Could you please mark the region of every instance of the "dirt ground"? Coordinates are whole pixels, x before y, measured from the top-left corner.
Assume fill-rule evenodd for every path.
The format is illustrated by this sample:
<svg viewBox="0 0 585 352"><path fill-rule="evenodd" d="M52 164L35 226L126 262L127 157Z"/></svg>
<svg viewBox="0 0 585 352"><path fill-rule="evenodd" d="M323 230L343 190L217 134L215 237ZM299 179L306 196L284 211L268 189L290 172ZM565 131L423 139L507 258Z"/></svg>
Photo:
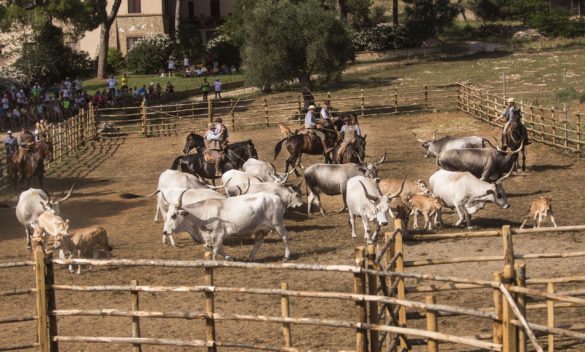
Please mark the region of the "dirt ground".
<svg viewBox="0 0 585 352"><path fill-rule="evenodd" d="M97 224L107 229L114 248L114 258L138 258L188 260L203 258L204 249L184 234L177 235L178 247L163 246L161 242L162 224L153 224L155 199L124 200L119 197L120 192L149 193L155 189L158 176L182 150L185 136L176 137L113 139L95 143L69 167L49 175L46 184L48 190L57 194L66 191L73 182L78 182L73 197L61 206L62 215L70 219L73 229ZM528 170L504 182L511 206L508 210L489 205L474 217L473 222L479 229L494 229L506 224L518 226L522 221L532 199L541 195L553 195L556 219L559 225L585 224L583 188L584 164L577 158L535 143L528 148ZM362 120L362 130L367 136L367 158L379 159L386 150L389 158L380 167L381 177L428 179L436 169L434 160L424 159L421 147L411 133L428 139L436 128L439 134L496 136L499 131L462 113L434 113ZM354 246L364 244L363 238L351 239L347 213L331 214L342 205L340 197L323 196L322 200L329 216L306 217L306 205L288 212L286 218L293 263L353 264ZM282 280L288 282L291 289L352 292L352 275L346 274L221 269L215 272L216 286L277 288ZM56 283L82 285L128 285L133 278L145 285L203 285L202 270L188 269L120 268L96 268L78 275L69 274L65 268L57 267ZM405 260L481 255L502 255L501 238L477 238L477 239L406 243ZM281 329L278 324L220 321L217 325L217 340L278 346L281 344ZM349 329L330 329L294 324L292 332L294 346L305 349L353 349L355 333ZM130 318L61 317L59 321L59 335L110 336L130 336ZM515 253L563 252L585 251L580 235L560 234L514 236ZM77 293L58 291L57 309L90 309L107 308L130 309L130 294L117 292ZM216 312L279 316L279 297L225 294L217 294ZM198 320L154 319L141 319L142 336L184 339L205 339L205 322ZM17 221L12 209L0 209L0 263L30 259L25 247L24 230ZM354 303L343 301L291 298L291 314L295 317L355 320ZM203 295L194 293L143 293L141 297L141 309L159 311L187 310L201 312L204 308ZM527 263L528 278L565 276L583 274L585 267L582 258L531 260ZM502 262L443 265L415 268L411 271L490 280L493 272L502 270ZM438 303L469 307L489 307L493 305L491 292L486 290L447 291L436 295ZM482 319L440 318L439 331L465 336L490 333L492 326ZM254 141L261 159L272 160L273 148L279 134L276 128L231 133L232 142L248 138ZM0 299L0 317L35 314L34 296L11 296ZM34 341L34 322L2 325L0 346ZM33 287L34 277L31 268L21 269L1 269L0 290ZM281 262L284 251L281 240L273 235L265 241L257 256L259 262ZM132 346L120 345L61 343L61 351L129 351ZM253 246L249 238L235 238L226 243L226 252L239 258L245 258ZM582 322L582 313L574 309L559 310L556 324ZM448 210L443 219L448 226L440 232L460 231L453 226L458 216ZM546 311L537 309L528 313L529 321L546 324ZM144 346L143 351L180 351L188 349L159 346ZM16 205L15 194L3 194L0 201L10 205ZM561 341L570 350L585 350L584 346ZM319 157L303 156L304 165L321 161ZM275 161L278 168L284 167L286 152ZM445 350L465 350L462 346L444 345ZM423 326L424 321L409 321L408 326ZM424 300L424 295L407 295L409 299ZM565 285L557 290L573 289L579 285ZM358 234L363 232L359 221Z"/></svg>

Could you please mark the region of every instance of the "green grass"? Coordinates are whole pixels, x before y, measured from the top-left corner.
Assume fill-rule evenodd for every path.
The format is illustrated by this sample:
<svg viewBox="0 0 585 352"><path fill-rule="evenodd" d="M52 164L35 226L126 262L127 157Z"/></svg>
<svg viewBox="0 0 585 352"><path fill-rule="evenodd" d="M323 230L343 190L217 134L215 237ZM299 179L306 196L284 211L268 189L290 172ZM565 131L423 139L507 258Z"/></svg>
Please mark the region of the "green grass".
<svg viewBox="0 0 585 352"><path fill-rule="evenodd" d="M199 88L203 82L203 78L184 78L180 76L168 77L161 77L153 75L141 75L127 74L128 78L128 84L130 88L137 87L144 85L148 86L152 81L155 85L159 82L163 88L163 90L169 80L173 84L177 92L192 89ZM106 80L89 79L84 81L84 86L88 93L92 94L99 89L107 89ZM219 76L211 75L206 76L208 80L211 84L217 76L224 83L243 80L243 74L234 74L232 75L221 75ZM119 82L122 76L121 74L115 76Z"/></svg>

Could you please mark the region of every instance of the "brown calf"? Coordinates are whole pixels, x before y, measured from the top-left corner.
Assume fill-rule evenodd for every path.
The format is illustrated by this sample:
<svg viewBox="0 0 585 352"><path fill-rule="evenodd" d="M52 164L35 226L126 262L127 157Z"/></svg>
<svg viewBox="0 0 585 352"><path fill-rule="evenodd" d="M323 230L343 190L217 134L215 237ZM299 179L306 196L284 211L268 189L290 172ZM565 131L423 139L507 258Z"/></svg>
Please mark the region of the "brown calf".
<svg viewBox="0 0 585 352"><path fill-rule="evenodd" d="M280 131L280 135L281 139L283 139L289 137L292 133L289 127L288 127L283 123L282 122L278 124Z"/></svg>
<svg viewBox="0 0 585 352"><path fill-rule="evenodd" d="M61 235L56 237L55 244L55 248L60 249L65 249L69 251L69 260L73 257L78 258L83 258L98 259L98 249L105 251L107 258L111 257L112 248L108 242L107 231L101 227L89 227L78 230L68 235ZM81 265L78 265L77 274L80 274L81 269ZM73 272L73 266L69 265L70 272Z"/></svg>
<svg viewBox="0 0 585 352"><path fill-rule="evenodd" d="M532 217L535 222L535 227L540 227L541 222L548 215L550 215L551 221L555 228L557 225L554 218L552 206L552 197L540 197L533 201L528 215L527 215L520 228L523 228L528 220Z"/></svg>
<svg viewBox="0 0 585 352"><path fill-rule="evenodd" d="M435 217L434 222L436 226L442 225L441 212L442 205L439 197L435 197L431 195L416 194L411 197L409 201L411 205L412 210L411 215L414 215L414 221L413 228L416 229L418 228L418 221L417 223L418 214L422 213L424 217L424 229L428 228L430 232L432 229L432 221L429 219L434 215Z"/></svg>

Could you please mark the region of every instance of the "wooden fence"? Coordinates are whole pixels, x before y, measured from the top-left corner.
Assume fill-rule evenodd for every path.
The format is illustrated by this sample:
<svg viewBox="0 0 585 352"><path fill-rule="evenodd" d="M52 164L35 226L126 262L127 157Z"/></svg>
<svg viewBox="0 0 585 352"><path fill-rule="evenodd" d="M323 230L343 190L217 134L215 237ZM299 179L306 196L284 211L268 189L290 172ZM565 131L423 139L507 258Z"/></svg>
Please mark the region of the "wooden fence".
<svg viewBox="0 0 585 352"><path fill-rule="evenodd" d="M495 259L503 262L503 271L495 273L493 281L416 273L404 269L415 266L471 262L471 258L450 258L443 262L404 261L404 241L434 240L425 236L404 236L401 223L397 220L394 232L385 234L383 242L376 246L357 247L355 251L355 265L317 265L296 263L270 264L212 261L207 253L205 260L186 261L126 259L104 260L58 260L46 255L40 247L34 248L34 261L0 264L0 269L29 266L35 266L36 288L1 291L0 295L36 294L37 316L0 317L0 325L27 320L37 320L38 339L25 346L0 346L0 350L36 348L40 351L58 351L60 345L73 342L132 345L136 352L144 345L187 346L207 348L209 352L227 348L279 351L300 351L304 348L295 347L294 326L313 325L316 329L325 327L337 334L354 331L356 345L342 349L356 351L392 351L411 348L424 343L429 351L438 351L441 344L455 344L477 349L497 351L526 351L529 343L535 351L543 351L537 336L545 335L549 352L555 349L555 338L567 338L585 345L585 323L561 324L555 319L558 309L581 307L585 306L585 290L557 291L554 285L570 282L585 282L584 276L526 279L526 263L517 263L516 259L582 257L585 253L567 253L560 255L549 253L526 255L513 253L513 235L548 232L552 229L517 230L505 225L501 230L441 235L450 238L501 236L504 254ZM99 285L86 286L55 282L54 265L72 263L108 267L190 268L203 270L203 282L197 285L171 286L142 285L136 280L128 279L129 285ZM218 272L233 269L265 271L305 271L340 275L339 280L352 280L353 292L293 290L285 280L276 288L231 287L223 285L214 278ZM127 317L131 323L126 337L64 335L59 333L60 318L81 317ZM218 334L218 325L225 321L261 322L280 325L282 330L281 346L233 341ZM74 309L56 306L55 293L66 292L125 292L129 294L129 309ZM218 305L217 294L228 294L279 297L281 315L264 315L228 313ZM204 308L199 311L154 311L141 309L141 294L169 292L204 294ZM205 321L205 327L192 339L185 340L141 335L141 322L146 319L180 319ZM289 298L343 301L354 306L355 320L307 317L311 311L291 311ZM466 307L437 303L435 294L446 291L483 290L493 297L493 307ZM468 317L483 321L491 327L492 333L461 336L441 332L441 320ZM527 321L527 311L547 310L547 326ZM557 231L584 231L585 225L553 229ZM417 286L406 286L409 280L417 280ZM547 285L546 290L528 287ZM427 295L421 300L415 299L422 294ZM419 282L435 282L429 286ZM416 323L422 318L427 324ZM486 260L478 257L477 263Z"/></svg>
<svg viewBox="0 0 585 352"><path fill-rule="evenodd" d="M542 106L535 106L520 100L517 104L521 109L524 123L534 141L539 142L568 151L580 153L584 152L585 140L583 135L585 124L585 114L578 112L571 112L565 105L561 108L555 107L546 108ZM459 109L481 120L494 125L503 126L503 123L498 123L493 120L500 116L505 106L505 97L491 93L467 83L460 83L457 101Z"/></svg>
<svg viewBox="0 0 585 352"><path fill-rule="evenodd" d="M231 130L238 130L274 126L279 123L299 123L303 121L305 112L301 95L288 95L284 96L273 94L264 98L236 99L222 99L203 101L197 101L168 105L148 105L119 109L100 109L97 113L97 121L108 121L116 124L122 135L141 137L172 135L194 131L205 132L207 122L220 116ZM382 115L452 109L456 100L457 84L414 87L395 86L374 88L367 90L348 91L335 94L329 93L315 94L317 105L327 99L333 102L335 113L354 113L360 116L371 117Z"/></svg>

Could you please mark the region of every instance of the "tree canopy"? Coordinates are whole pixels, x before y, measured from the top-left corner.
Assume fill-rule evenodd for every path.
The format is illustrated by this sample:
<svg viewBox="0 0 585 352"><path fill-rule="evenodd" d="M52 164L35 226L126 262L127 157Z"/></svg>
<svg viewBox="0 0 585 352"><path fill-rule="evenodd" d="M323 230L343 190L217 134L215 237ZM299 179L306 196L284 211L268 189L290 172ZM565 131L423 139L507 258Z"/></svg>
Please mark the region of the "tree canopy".
<svg viewBox="0 0 585 352"><path fill-rule="evenodd" d="M298 79L302 88L311 86L311 75L318 74L321 79L328 80L338 77L353 54L352 43L345 25L336 18L335 10L322 6L323 1L311 0L287 1L257 0L253 1L245 0L238 4L231 23L225 28L239 28L230 32L242 49L242 56L247 81L257 86L266 88Z"/></svg>

